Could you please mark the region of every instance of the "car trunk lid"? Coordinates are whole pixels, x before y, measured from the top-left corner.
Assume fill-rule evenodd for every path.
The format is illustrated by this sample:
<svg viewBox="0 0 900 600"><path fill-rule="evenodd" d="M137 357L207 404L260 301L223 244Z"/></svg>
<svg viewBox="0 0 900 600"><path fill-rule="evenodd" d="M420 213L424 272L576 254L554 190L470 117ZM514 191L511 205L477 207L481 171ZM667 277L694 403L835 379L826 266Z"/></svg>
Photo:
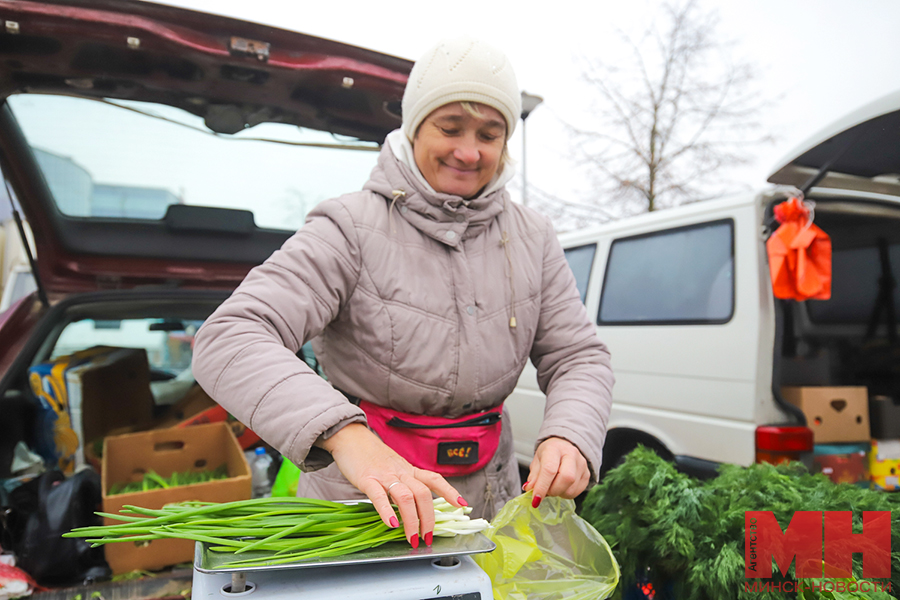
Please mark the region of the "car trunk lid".
<svg viewBox="0 0 900 600"><path fill-rule="evenodd" d="M900 153L897 148L900 137L900 90L867 105L841 119L810 138L788 156L768 179L770 183L799 187L805 194L811 187L895 196L900 196Z"/></svg>
<svg viewBox="0 0 900 600"><path fill-rule="evenodd" d="M168 110L185 114L181 129L201 129L206 137L231 140L273 126L306 134L277 140L280 145L352 152L377 150L385 135L400 124L399 105L411 61L295 32L177 8L134 1L35 2L0 0L0 18L7 29L0 42L5 65L0 68L0 91L5 99L40 98L42 102L92 101L117 113L131 111L158 122L172 121ZM298 226L261 218L267 205L280 200L262 192L240 194L249 207L207 199L195 205L176 189L163 189L163 180L174 166L159 170L157 187L154 173L144 173L141 185L121 184L115 171L99 182L100 166L112 165L120 152L108 148L106 161L85 167L73 154L34 141L54 139L20 118L28 103L20 100L18 113L9 101L0 113L0 152L11 191L34 234L39 276L48 294L157 285L227 289L235 286L250 270L283 244ZM268 177L249 166L240 170L222 161L218 180L255 183L262 189ZM249 164L265 135L259 134L228 151L227 156ZM79 208L61 197L74 194L83 179L92 191L89 204ZM53 179L61 170L47 170L49 164L65 166L69 178L61 183ZM185 160L209 167L214 160L201 153ZM111 209L118 197L127 199L130 210ZM145 142L134 136L130 147L141 148ZM136 209L152 204L156 208L147 215ZM92 129L77 134L82 141L91 137ZM288 170L304 160L283 162ZM298 177L298 198L304 192L302 179ZM169 152L180 150L172 140Z"/></svg>

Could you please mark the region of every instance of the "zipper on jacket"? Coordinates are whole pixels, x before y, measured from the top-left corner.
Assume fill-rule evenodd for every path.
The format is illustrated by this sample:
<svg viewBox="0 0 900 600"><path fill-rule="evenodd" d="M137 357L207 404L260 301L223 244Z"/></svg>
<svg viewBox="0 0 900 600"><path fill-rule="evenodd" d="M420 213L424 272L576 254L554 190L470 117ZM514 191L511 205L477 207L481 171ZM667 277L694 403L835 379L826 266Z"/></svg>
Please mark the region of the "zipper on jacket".
<svg viewBox="0 0 900 600"><path fill-rule="evenodd" d="M438 429L455 428L479 426L488 426L493 425L500 421L501 417L500 413L489 413L491 414L477 416L462 422L440 425L426 425L414 423L395 417L387 421L387 425L398 428L421 429Z"/></svg>

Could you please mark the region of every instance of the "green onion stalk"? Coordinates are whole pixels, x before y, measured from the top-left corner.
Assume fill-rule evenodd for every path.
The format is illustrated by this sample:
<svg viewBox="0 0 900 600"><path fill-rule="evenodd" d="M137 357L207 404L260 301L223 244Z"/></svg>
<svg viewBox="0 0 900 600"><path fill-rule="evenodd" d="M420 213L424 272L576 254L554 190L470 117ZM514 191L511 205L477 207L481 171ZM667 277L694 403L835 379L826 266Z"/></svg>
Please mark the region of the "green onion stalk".
<svg viewBox="0 0 900 600"><path fill-rule="evenodd" d="M189 485L228 478L227 465L224 464L214 470L175 472L168 478L164 478L151 469L145 473L140 481L125 483L117 483L112 485L109 494L113 495L148 491L156 489L168 489L173 487Z"/></svg>
<svg viewBox="0 0 900 600"><path fill-rule="evenodd" d="M288 563L311 559L341 556L374 548L389 542L405 540L403 527L391 528L385 525L370 502L350 504L316 499L280 497L245 500L224 503L186 502L170 504L160 509L150 509L129 505L124 506L121 514L95 513L100 516L121 522L113 525L76 528L62 536L84 538L95 547L110 543L148 541L167 538L192 540L207 543L209 551L233 554L235 559L224 564L234 567L248 567ZM457 508L439 498L434 500L435 518L434 536L445 537L480 532L489 525L484 519L469 519L470 507ZM240 556L252 551L266 552L264 558Z"/></svg>

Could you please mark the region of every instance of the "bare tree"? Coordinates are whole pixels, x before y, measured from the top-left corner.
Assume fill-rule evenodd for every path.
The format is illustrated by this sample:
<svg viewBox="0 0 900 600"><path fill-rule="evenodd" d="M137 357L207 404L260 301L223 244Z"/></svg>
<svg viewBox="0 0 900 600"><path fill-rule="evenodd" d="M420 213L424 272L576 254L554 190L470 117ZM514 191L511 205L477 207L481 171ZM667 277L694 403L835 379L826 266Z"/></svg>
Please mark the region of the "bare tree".
<svg viewBox="0 0 900 600"><path fill-rule="evenodd" d="M554 229L559 233L581 229L589 226L613 220L617 217L596 204L587 204L565 200L554 194L536 186L529 185L529 205L553 221Z"/></svg>
<svg viewBox="0 0 900 600"><path fill-rule="evenodd" d="M621 34L629 50L625 60L615 65L597 58L584 58L584 78L595 101L591 112L597 118L592 127L568 125L574 134L579 162L587 167L595 187L592 201L601 203L620 216L720 196L727 188L724 169L748 162L754 145L772 141L770 136L760 135L759 115L769 103L755 89L757 72L753 64L733 60L732 45L722 40L716 32L718 18L715 12L703 12L695 0L680 1L666 1L640 40Z"/></svg>
<svg viewBox="0 0 900 600"><path fill-rule="evenodd" d="M590 226L615 220L617 216L595 203L568 200L533 183L528 182L528 205L551 220L557 233L561 233L581 229ZM508 188L521 193L522 186L520 182L514 180L507 184Z"/></svg>

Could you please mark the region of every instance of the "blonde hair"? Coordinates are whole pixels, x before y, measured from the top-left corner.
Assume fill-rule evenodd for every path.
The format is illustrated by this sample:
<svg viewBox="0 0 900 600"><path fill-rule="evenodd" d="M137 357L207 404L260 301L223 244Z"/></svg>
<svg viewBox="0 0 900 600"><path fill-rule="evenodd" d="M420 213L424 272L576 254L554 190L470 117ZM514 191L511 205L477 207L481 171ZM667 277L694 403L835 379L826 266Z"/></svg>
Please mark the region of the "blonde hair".
<svg viewBox="0 0 900 600"><path fill-rule="evenodd" d="M504 143L500 159L500 164L504 166L512 164L512 159L508 149L508 134L510 129L509 124L506 124L507 128L504 137ZM478 106L474 103L469 101L460 101L459 103L466 113L473 117L481 119L485 118L485 115L478 110ZM424 119L417 126L413 140L418 136L419 131L426 120Z"/></svg>

